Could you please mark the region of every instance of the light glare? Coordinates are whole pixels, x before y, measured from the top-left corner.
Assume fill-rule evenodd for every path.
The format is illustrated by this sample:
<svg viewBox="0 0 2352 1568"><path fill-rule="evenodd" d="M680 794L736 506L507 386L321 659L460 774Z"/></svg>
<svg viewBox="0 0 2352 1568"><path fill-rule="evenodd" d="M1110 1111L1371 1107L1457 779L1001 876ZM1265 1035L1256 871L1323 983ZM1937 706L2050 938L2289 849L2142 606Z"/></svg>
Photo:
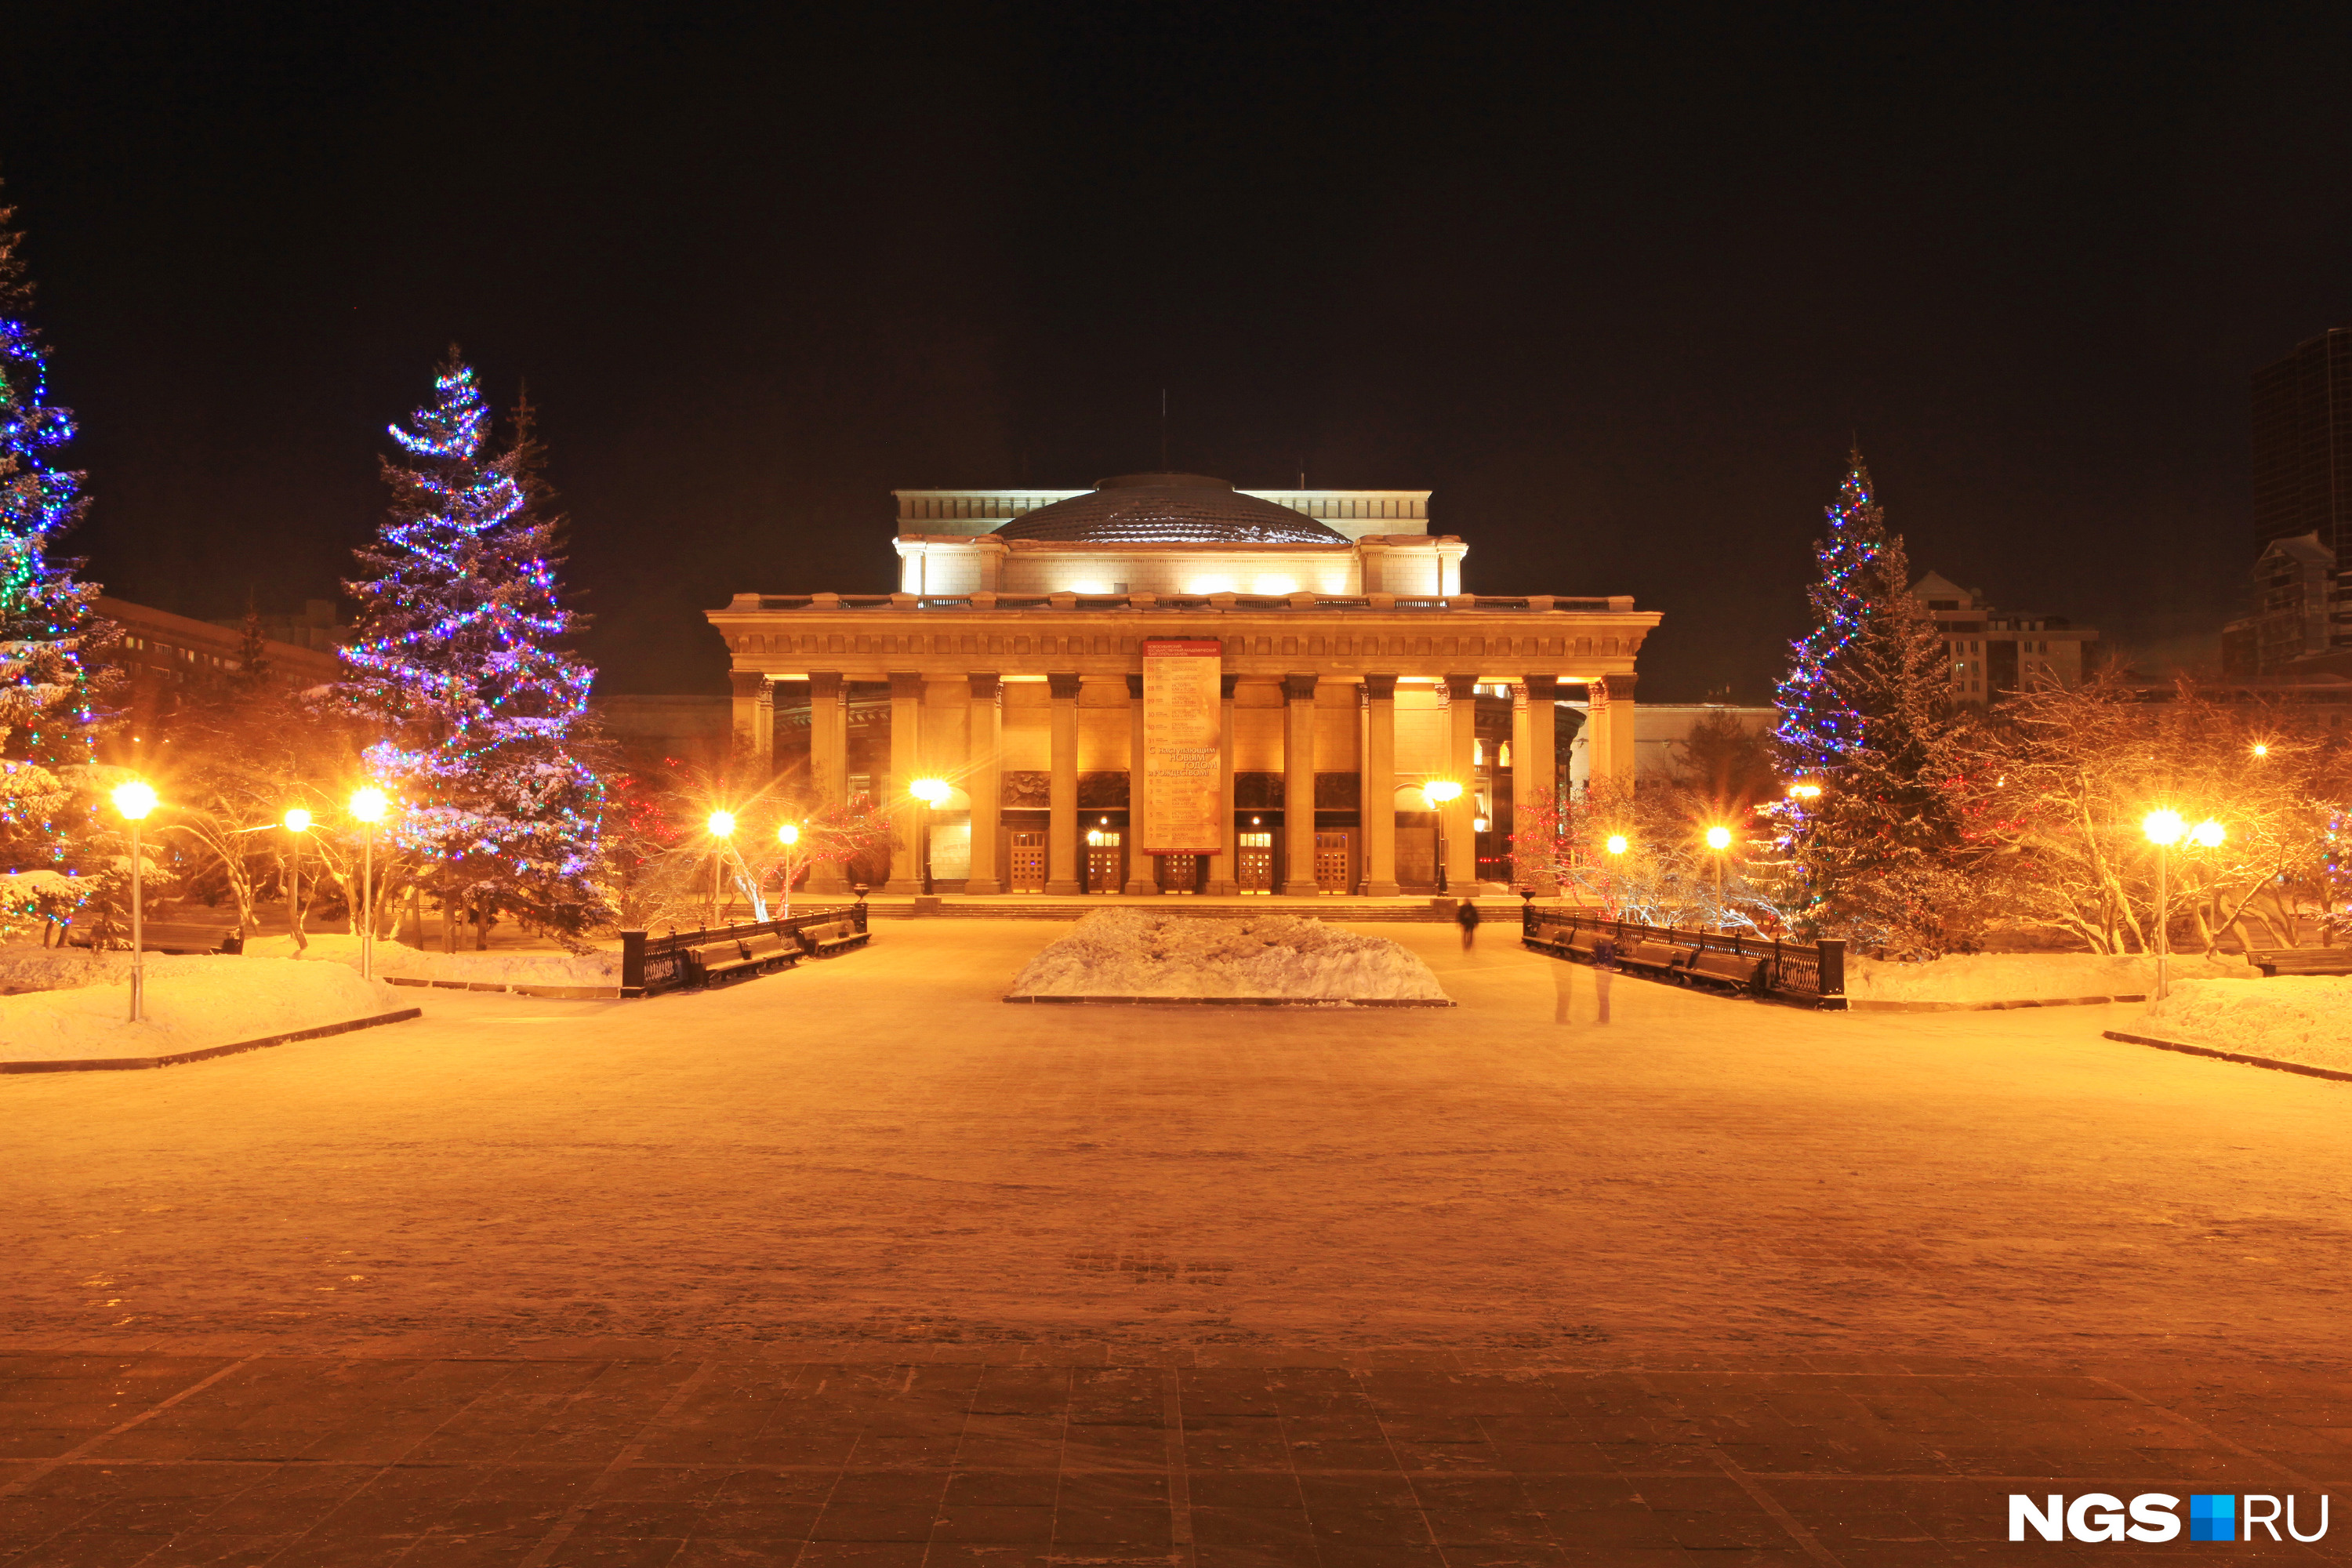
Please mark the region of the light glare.
<svg viewBox="0 0 2352 1568"><path fill-rule="evenodd" d="M720 810L710 814L707 823L708 830L715 837L724 838L731 836L736 826L736 818L732 813Z"/></svg>
<svg viewBox="0 0 2352 1568"><path fill-rule="evenodd" d="M111 792L111 799L120 815L128 820L138 821L146 817L157 804L158 797L152 787L142 781L133 781L119 786Z"/></svg>
<svg viewBox="0 0 2352 1568"><path fill-rule="evenodd" d="M297 833L306 832L312 824L312 815L306 808L295 807L288 810L282 820L284 826L290 831Z"/></svg>
<svg viewBox="0 0 2352 1568"><path fill-rule="evenodd" d="M2160 846L2168 846L2178 843L2183 836L2186 825L2179 813L2168 809L2152 812L2143 821L2143 831L2149 841Z"/></svg>
<svg viewBox="0 0 2352 1568"><path fill-rule="evenodd" d="M383 820L388 806L388 799L382 790L370 786L356 791L350 801L349 812L352 818L362 823L373 824Z"/></svg>

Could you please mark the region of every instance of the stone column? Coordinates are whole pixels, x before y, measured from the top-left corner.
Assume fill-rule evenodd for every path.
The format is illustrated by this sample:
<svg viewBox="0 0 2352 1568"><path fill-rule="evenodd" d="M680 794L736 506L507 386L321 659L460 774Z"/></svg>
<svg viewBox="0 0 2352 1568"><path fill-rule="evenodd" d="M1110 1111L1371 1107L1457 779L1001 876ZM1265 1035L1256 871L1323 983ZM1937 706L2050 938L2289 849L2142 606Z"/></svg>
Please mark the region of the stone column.
<svg viewBox="0 0 2352 1568"><path fill-rule="evenodd" d="M1219 853L1212 858L1201 889L1204 896L1234 897L1238 891L1235 832L1234 749L1234 700L1238 676L1221 674L1219 823Z"/></svg>
<svg viewBox="0 0 2352 1568"><path fill-rule="evenodd" d="M1467 897L1475 895L1476 876L1475 836L1473 825L1477 812L1475 793L1475 691L1476 675L1448 675L1444 678L1447 699L1448 733L1447 776L1463 786L1462 795L1444 807L1442 815L1446 840L1446 876L1452 896Z"/></svg>
<svg viewBox="0 0 2352 1568"><path fill-rule="evenodd" d="M847 733L846 683L841 671L811 673L811 787L814 804L821 806L844 805L847 795ZM807 888L812 893L845 894L849 887L848 867L843 862L831 859L812 866Z"/></svg>
<svg viewBox="0 0 2352 1568"><path fill-rule="evenodd" d="M1630 788L1634 781L1636 767L1634 693L1638 676L1629 672L1612 673L1589 683L1591 736L1590 774L1592 784L1606 779L1620 787Z"/></svg>
<svg viewBox="0 0 2352 1568"><path fill-rule="evenodd" d="M1537 845L1543 833L1535 817L1540 808L1557 812L1556 738L1558 677L1551 675L1529 675L1525 678L1527 699L1524 735L1514 753L1513 780L1514 811L1514 874L1520 886L1533 886L1538 896L1550 897L1558 891L1556 878L1544 871L1521 868L1525 861L1549 862L1549 847Z"/></svg>
<svg viewBox="0 0 2352 1568"><path fill-rule="evenodd" d="M1077 702L1083 679L1078 674L1048 674L1051 717L1048 862L1045 893L1053 896L1072 896L1081 892L1078 855L1077 759L1078 725Z"/></svg>
<svg viewBox="0 0 2352 1568"><path fill-rule="evenodd" d="M1394 745L1395 689L1398 678L1392 674L1366 674L1362 679L1367 715L1361 788L1361 818L1365 838L1365 879L1360 891L1367 897L1397 896Z"/></svg>
<svg viewBox="0 0 2352 1568"><path fill-rule="evenodd" d="M1317 677L1312 674L1290 674L1284 677L1285 711L1285 872L1280 890L1286 896L1315 897L1319 891L1315 875L1315 736Z"/></svg>
<svg viewBox="0 0 2352 1568"><path fill-rule="evenodd" d="M1004 891L1004 874L998 862L1002 795L1002 680L998 673L969 674L968 772L965 784L971 798L971 869L966 889L968 894L993 894Z"/></svg>
<svg viewBox="0 0 2352 1568"><path fill-rule="evenodd" d="M908 785L922 775L921 719L925 680L919 672L889 672L891 709L890 777L880 803L887 811L894 826L890 853L889 878L882 890L885 894L910 894L921 892L922 861L918 834L927 815L908 792Z"/></svg>
<svg viewBox="0 0 2352 1568"><path fill-rule="evenodd" d="M730 676L732 698L732 735L734 751L750 760L757 777L764 779L774 772L772 689L768 677L759 671L731 670Z"/></svg>
<svg viewBox="0 0 2352 1568"><path fill-rule="evenodd" d="M1127 847L1127 879L1122 891L1129 896L1153 896L1160 891L1157 877L1157 858L1144 854L1139 846L1143 842L1147 806L1145 711L1143 699L1144 676L1139 673L1126 676L1130 703L1130 742L1128 824L1125 840Z"/></svg>

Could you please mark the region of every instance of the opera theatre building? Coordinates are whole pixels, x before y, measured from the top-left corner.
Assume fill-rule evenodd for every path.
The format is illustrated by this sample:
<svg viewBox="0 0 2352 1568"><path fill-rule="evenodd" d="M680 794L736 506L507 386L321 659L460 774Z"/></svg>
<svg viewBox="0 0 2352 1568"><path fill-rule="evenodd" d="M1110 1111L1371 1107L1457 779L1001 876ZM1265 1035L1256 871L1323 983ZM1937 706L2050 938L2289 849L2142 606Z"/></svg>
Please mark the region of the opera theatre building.
<svg viewBox="0 0 2352 1568"><path fill-rule="evenodd" d="M1464 593L1464 540L1428 532L1427 491L1245 491L1199 475L1142 474L1106 479L1091 490L898 490L897 594L744 593L709 616L730 649L735 743L822 802L868 797L908 806L887 868L818 868L820 889L887 874L886 894L920 890L917 835L928 832L935 889L965 894L1234 894L1390 896L1509 883L1512 811L1594 777L1632 774L1636 654L1659 616L1633 610L1632 598ZM908 785L932 777L953 787L935 809L913 810ZM1432 808L1431 783L1459 784L1458 797Z"/></svg>

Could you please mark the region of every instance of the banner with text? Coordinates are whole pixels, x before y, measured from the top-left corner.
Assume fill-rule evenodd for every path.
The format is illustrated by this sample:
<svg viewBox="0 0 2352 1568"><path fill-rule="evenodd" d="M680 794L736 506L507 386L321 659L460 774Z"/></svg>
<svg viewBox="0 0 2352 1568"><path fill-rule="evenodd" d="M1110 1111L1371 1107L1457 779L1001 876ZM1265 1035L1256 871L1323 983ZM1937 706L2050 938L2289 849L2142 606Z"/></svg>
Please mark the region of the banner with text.
<svg viewBox="0 0 2352 1568"><path fill-rule="evenodd" d="M1144 640L1143 644L1144 761L1145 818L1140 849L1149 854L1217 853L1223 846L1219 829L1221 756L1221 644L1215 640Z"/></svg>

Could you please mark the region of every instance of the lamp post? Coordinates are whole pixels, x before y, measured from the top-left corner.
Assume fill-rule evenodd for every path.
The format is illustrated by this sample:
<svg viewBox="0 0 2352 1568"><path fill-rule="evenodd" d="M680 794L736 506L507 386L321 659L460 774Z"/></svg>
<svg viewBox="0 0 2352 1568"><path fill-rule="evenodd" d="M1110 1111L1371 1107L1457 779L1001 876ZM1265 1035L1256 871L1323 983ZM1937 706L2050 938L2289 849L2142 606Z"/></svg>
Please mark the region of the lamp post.
<svg viewBox="0 0 2352 1568"><path fill-rule="evenodd" d="M294 836L289 889L289 932L297 942L298 952L307 949L307 939L300 930L300 845L313 820L311 813L299 806L288 809L281 823Z"/></svg>
<svg viewBox="0 0 2352 1568"><path fill-rule="evenodd" d="M362 979L372 978L373 920L373 837L375 825L384 817L389 801L382 790L366 785L354 793L349 805L349 815L362 825L363 848L362 899L357 924L360 936L361 975Z"/></svg>
<svg viewBox="0 0 2352 1568"><path fill-rule="evenodd" d="M1604 841L1605 851L1612 858L1607 880L1607 909L1611 918L1616 918L1618 910L1619 872L1616 868L1629 848L1629 839L1624 834L1611 834Z"/></svg>
<svg viewBox="0 0 2352 1568"><path fill-rule="evenodd" d="M707 820L707 828L714 838L712 897L710 923L715 929L719 920L719 905L724 861L730 839L736 826L736 817L725 809L712 812Z"/></svg>
<svg viewBox="0 0 2352 1568"><path fill-rule="evenodd" d="M1713 854L1714 878L1717 904L1716 914L1719 926L1722 919L1722 903L1724 875L1724 855L1731 842L1731 833L1727 826L1717 826L1708 827L1704 839Z"/></svg>
<svg viewBox="0 0 2352 1568"><path fill-rule="evenodd" d="M951 786L936 777L914 780L909 785L909 794L923 804L918 821L919 852L921 889L926 897L933 893L931 847L931 814L951 793Z"/></svg>
<svg viewBox="0 0 2352 1568"><path fill-rule="evenodd" d="M791 916L790 903L792 888L795 873L794 857L793 851L799 839L800 830L797 825L786 823L778 826L776 837L784 849L782 896L782 918L789 920Z"/></svg>
<svg viewBox="0 0 2352 1568"><path fill-rule="evenodd" d="M2143 821L2143 830L2148 840L2157 846L2158 857L2158 889L2156 910L2157 1000L2162 1002L2168 994L2168 848L2182 838L2187 827L2179 813L2167 809L2149 814Z"/></svg>
<svg viewBox="0 0 2352 1568"><path fill-rule="evenodd" d="M1425 782L1422 792L1430 809L1437 815L1437 892L1442 895L1449 891L1447 867L1448 858L1445 806L1462 796L1463 787L1458 782L1439 779Z"/></svg>
<svg viewBox="0 0 2352 1568"><path fill-rule="evenodd" d="M143 782L134 781L118 786L110 795L117 810L131 826L131 955L129 1022L142 1022L143 996L142 858L141 844L141 824L157 804L156 791Z"/></svg>

